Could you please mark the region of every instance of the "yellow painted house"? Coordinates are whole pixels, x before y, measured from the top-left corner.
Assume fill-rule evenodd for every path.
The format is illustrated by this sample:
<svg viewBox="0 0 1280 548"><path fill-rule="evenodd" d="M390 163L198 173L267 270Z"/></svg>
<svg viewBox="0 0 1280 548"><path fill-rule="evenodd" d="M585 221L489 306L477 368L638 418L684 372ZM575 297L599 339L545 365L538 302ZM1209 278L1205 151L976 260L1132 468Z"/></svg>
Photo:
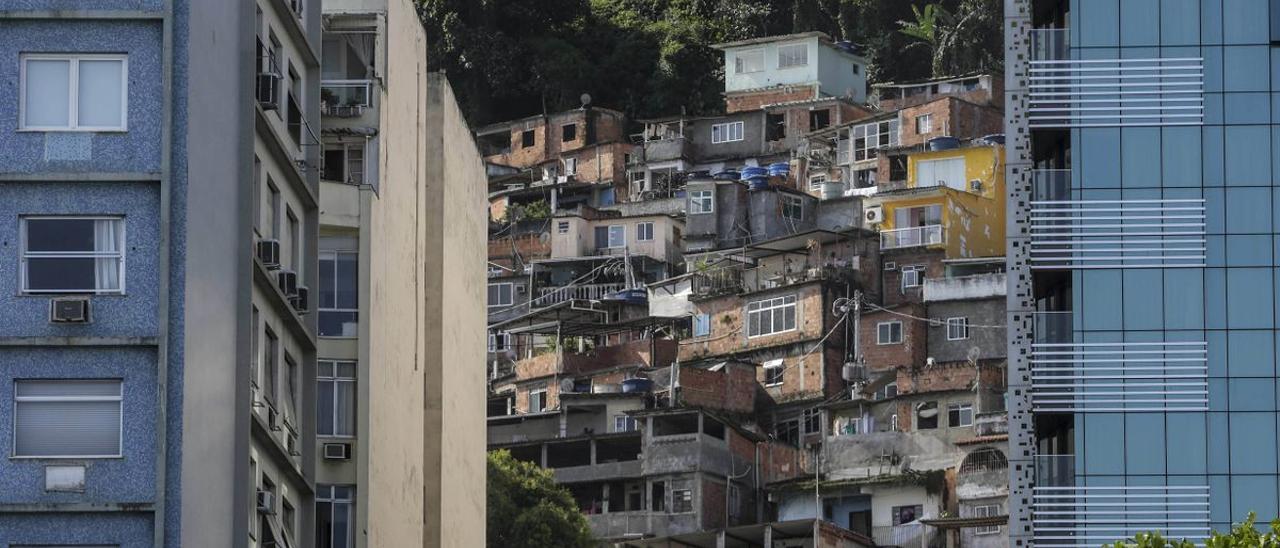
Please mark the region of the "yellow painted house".
<svg viewBox="0 0 1280 548"><path fill-rule="evenodd" d="M864 205L869 215L878 215L882 250L930 248L945 248L946 259L1004 256L1005 250L1004 146L975 140L971 145L946 150L919 152L908 156L908 178L906 188L884 191L867 198Z"/></svg>

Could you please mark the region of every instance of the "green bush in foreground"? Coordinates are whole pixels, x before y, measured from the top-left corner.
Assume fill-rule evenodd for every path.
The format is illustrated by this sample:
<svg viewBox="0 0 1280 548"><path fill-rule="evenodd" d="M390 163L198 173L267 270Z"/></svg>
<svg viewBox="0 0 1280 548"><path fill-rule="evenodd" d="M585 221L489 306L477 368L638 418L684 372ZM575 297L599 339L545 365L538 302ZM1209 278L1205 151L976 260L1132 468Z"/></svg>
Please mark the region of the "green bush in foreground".
<svg viewBox="0 0 1280 548"><path fill-rule="evenodd" d="M1235 525L1229 533L1214 532L1204 545L1208 548L1280 548L1280 519L1272 520L1268 532L1259 532L1255 526L1255 514L1251 511L1245 521ZM1104 545L1104 548L1194 548L1194 543L1187 540L1166 539L1158 532L1138 533L1134 538Z"/></svg>

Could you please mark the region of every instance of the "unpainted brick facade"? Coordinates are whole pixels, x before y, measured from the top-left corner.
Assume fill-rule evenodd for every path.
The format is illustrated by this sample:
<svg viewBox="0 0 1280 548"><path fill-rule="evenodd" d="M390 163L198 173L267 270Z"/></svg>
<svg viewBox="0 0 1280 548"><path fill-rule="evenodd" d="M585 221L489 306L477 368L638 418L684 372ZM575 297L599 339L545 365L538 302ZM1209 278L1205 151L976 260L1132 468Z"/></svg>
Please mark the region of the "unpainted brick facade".
<svg viewBox="0 0 1280 548"><path fill-rule="evenodd" d="M923 297L923 279L928 278L942 278L945 273L945 266L942 261L945 256L945 250L941 248L920 248L882 251L881 259L882 301L883 306L892 306L909 302L921 302ZM904 268L909 270L919 268L924 269L918 276L920 285L903 287L903 274ZM891 270L883 269L885 265L891 262L895 268Z"/></svg>
<svg viewBox="0 0 1280 548"><path fill-rule="evenodd" d="M683 405L723 411L739 414L751 414L755 409L758 386L755 366L751 364L729 362L719 372L689 367L681 368L679 374L680 391L679 402Z"/></svg>
<svg viewBox="0 0 1280 548"><path fill-rule="evenodd" d="M732 113L746 111L758 110L767 105L789 102L817 99L819 95L819 89L817 84L811 85L797 85L781 86L753 91L729 93L725 97L726 113Z"/></svg>
<svg viewBox="0 0 1280 548"><path fill-rule="evenodd" d="M868 370L877 372L892 370L899 367L917 365L923 365L926 356L927 344L927 323L897 315L902 314L918 317L925 317L925 307L918 303L907 303L890 307L892 312L868 310L862 314L860 322L860 349ZM878 337L880 324L889 324L897 322L901 325L901 341L882 344Z"/></svg>
<svg viewBox="0 0 1280 548"><path fill-rule="evenodd" d="M921 145L936 137L949 136L965 139L977 138L988 135L1003 133L1003 113L994 107L976 104L956 97L943 97L921 105L904 108L900 111L900 146L906 147ZM922 133L918 131L917 119L929 115L929 131Z"/></svg>
<svg viewBox="0 0 1280 548"><path fill-rule="evenodd" d="M508 151L487 154L484 161L519 168L529 168L540 166L548 160L559 158L565 153L598 143L625 143L625 121L623 113L605 109L594 108L588 110L580 109L563 112L548 116L538 116L494 125L478 130L481 142L488 146L488 142L493 136L501 134L500 126L506 125L510 146ZM594 121L595 127L594 143L588 141L587 123L589 119ZM574 126L571 140L565 140L567 131L564 126ZM532 140L526 140L525 132L532 132Z"/></svg>

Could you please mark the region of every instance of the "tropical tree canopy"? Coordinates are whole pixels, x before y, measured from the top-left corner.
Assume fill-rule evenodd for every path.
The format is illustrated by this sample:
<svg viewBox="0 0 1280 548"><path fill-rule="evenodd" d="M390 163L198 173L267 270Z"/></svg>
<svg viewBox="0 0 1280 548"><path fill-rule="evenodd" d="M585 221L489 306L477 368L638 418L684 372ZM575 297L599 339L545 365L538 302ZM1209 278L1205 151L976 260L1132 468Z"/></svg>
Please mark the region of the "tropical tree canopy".
<svg viewBox="0 0 1280 548"><path fill-rule="evenodd" d="M1255 524L1255 513L1250 512L1244 522L1236 524L1228 533L1214 532L1205 543L1206 548L1280 548L1280 519L1272 520L1268 531L1259 531ZM1158 532L1139 533L1131 539L1104 545L1104 548L1193 548L1196 544L1187 540L1166 539Z"/></svg>
<svg viewBox="0 0 1280 548"><path fill-rule="evenodd" d="M555 483L552 473L533 464L516 460L505 450L489 452L487 466L487 546L495 548L540 548L552 546L568 548L591 548L596 546L586 520L568 491Z"/></svg>

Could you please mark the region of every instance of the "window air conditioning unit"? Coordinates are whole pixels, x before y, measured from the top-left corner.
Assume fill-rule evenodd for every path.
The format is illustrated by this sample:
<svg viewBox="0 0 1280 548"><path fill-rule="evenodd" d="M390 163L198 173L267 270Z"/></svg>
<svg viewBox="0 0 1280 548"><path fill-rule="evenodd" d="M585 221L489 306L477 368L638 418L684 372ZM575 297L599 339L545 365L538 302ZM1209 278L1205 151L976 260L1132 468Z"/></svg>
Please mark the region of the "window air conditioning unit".
<svg viewBox="0 0 1280 548"><path fill-rule="evenodd" d="M286 297L292 298L298 295L297 273L290 270L281 270L277 275L277 285Z"/></svg>
<svg viewBox="0 0 1280 548"><path fill-rule="evenodd" d="M969 189L974 192L981 192L983 187L982 181L978 179L973 180L969 181Z"/></svg>
<svg viewBox="0 0 1280 548"><path fill-rule="evenodd" d="M298 448L298 436L291 431L287 437L287 449L290 456L298 457L302 455L301 451Z"/></svg>
<svg viewBox="0 0 1280 548"><path fill-rule="evenodd" d="M883 271L893 271L897 269L896 262L892 261L885 261L883 264Z"/></svg>
<svg viewBox="0 0 1280 548"><path fill-rule="evenodd" d="M885 220L882 206L873 206L866 209L864 215L864 220L867 225L872 225L881 223Z"/></svg>
<svg viewBox="0 0 1280 548"><path fill-rule="evenodd" d="M264 239L257 242L257 256L260 262L269 270L274 270L280 268L280 244L278 240L272 239Z"/></svg>
<svg viewBox="0 0 1280 548"><path fill-rule="evenodd" d="M263 72L257 74L256 97L259 104L264 110L275 110L279 108L278 99L278 93L281 77L278 73Z"/></svg>
<svg viewBox="0 0 1280 548"><path fill-rule="evenodd" d="M305 286L298 286L296 296L290 298L290 305L300 314L304 314L309 312L309 289Z"/></svg>
<svg viewBox="0 0 1280 548"><path fill-rule="evenodd" d="M347 460L351 458L351 445L347 443L323 443L323 458L327 460Z"/></svg>
<svg viewBox="0 0 1280 548"><path fill-rule="evenodd" d="M273 515L275 514L274 493L267 491L259 490L257 493L257 513L264 514Z"/></svg>
<svg viewBox="0 0 1280 548"><path fill-rule="evenodd" d="M50 300L50 314L49 318L51 323L88 323L90 320L90 301L86 298L60 298Z"/></svg>

